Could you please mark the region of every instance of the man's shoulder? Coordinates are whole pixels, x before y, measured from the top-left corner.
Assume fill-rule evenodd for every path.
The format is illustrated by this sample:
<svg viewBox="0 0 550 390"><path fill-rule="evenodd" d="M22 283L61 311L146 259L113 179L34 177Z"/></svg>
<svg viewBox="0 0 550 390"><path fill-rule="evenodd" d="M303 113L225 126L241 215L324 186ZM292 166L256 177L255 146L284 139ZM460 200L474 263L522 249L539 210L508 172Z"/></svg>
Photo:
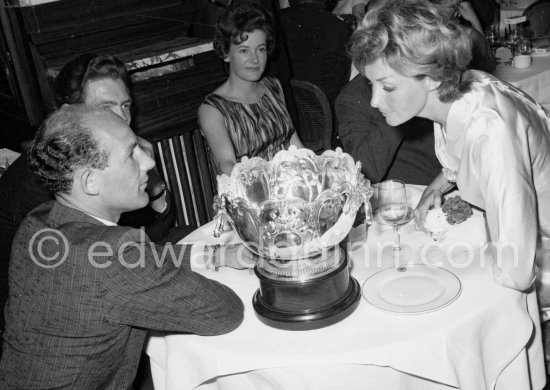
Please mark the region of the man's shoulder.
<svg viewBox="0 0 550 390"><path fill-rule="evenodd" d="M141 230L125 226L109 226L104 224L80 210L65 206L56 201L49 201L32 210L23 221L18 232L19 239L24 239L34 237L38 234L46 233L59 234L70 243L74 245L88 245L93 242L107 242L113 244L119 242L149 240Z"/></svg>
<svg viewBox="0 0 550 390"><path fill-rule="evenodd" d="M366 78L360 75L356 75L353 79L343 86L337 98L337 102L343 100L351 98L370 101L372 94L371 86Z"/></svg>
<svg viewBox="0 0 550 390"><path fill-rule="evenodd" d="M42 187L39 178L31 170L27 161L26 155L23 154L13 162L0 179L0 214L5 212L11 215L20 211L26 214L35 207L41 203L53 199L52 195Z"/></svg>
<svg viewBox="0 0 550 390"><path fill-rule="evenodd" d="M348 25L335 15L327 11L321 11L312 9L297 7L288 7L280 11L280 16L281 22L285 23L300 24L301 29L308 26L313 26L317 29L322 28L329 35L333 36L337 30L348 33L350 36L352 32Z"/></svg>
<svg viewBox="0 0 550 390"><path fill-rule="evenodd" d="M39 178L32 171L30 167L28 162L26 153L23 153L11 164L1 178L1 182L5 182L18 181L19 184L23 183L25 186L27 182L39 183Z"/></svg>
<svg viewBox="0 0 550 390"><path fill-rule="evenodd" d="M327 29L328 33L334 33L336 28L341 33L348 35L348 36L352 34L353 30L341 19L337 16L327 11L321 12L323 20L328 24Z"/></svg>

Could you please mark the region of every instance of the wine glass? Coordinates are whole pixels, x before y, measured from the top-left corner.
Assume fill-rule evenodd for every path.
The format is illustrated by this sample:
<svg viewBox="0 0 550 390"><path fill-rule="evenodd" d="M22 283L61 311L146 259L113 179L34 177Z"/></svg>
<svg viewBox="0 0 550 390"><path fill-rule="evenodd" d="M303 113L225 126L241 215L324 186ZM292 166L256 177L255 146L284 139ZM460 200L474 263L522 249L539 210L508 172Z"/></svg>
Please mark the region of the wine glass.
<svg viewBox="0 0 550 390"><path fill-rule="evenodd" d="M378 205L380 212L380 217L387 222L393 225L393 229L395 237L395 242L392 249L398 256L402 248L401 247L399 229L399 223L406 219L408 212L408 206L405 185L403 182L396 180L387 180L379 184L378 191Z"/></svg>
<svg viewBox="0 0 550 390"><path fill-rule="evenodd" d="M492 24L487 30L486 35L486 39L492 51L493 55L496 53L496 49L501 45L499 34L498 36L498 27Z"/></svg>
<svg viewBox="0 0 550 390"><path fill-rule="evenodd" d="M516 46L516 54L521 55L530 55L532 51L532 45L531 43L528 39L522 38L517 41Z"/></svg>

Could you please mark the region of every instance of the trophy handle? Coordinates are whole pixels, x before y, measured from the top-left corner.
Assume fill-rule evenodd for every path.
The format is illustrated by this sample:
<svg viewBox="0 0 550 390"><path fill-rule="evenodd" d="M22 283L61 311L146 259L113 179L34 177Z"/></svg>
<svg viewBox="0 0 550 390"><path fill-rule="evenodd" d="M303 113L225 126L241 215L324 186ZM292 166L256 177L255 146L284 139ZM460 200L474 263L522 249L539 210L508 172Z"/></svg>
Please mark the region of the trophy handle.
<svg viewBox="0 0 550 390"><path fill-rule="evenodd" d="M225 222L227 217L226 218L226 214L223 210L219 210L217 214L215 218L216 218L216 221L214 229L214 236L215 238L219 238L224 229Z"/></svg>
<svg viewBox="0 0 550 390"><path fill-rule="evenodd" d="M216 195L213 201L214 211L216 211L215 220L216 220L214 229L213 233L215 238L219 238L224 230L224 227L228 217L226 211L226 204L227 200L225 196L220 196Z"/></svg>
<svg viewBox="0 0 550 390"><path fill-rule="evenodd" d="M372 205L371 207L370 201L366 196L363 203L364 208L365 218L366 223L370 226L373 222Z"/></svg>

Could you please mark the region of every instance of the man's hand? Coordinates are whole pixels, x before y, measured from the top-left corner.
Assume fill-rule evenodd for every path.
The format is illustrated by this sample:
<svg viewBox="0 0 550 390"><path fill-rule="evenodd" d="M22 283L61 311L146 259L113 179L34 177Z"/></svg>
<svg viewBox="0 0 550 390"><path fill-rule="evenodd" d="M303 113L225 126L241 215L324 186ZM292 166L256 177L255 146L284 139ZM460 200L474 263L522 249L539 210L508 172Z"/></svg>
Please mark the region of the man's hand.
<svg viewBox="0 0 550 390"><path fill-rule="evenodd" d="M150 197L154 197L164 191L164 183L155 165L148 173L149 178L146 191ZM153 145L148 141L141 137L136 136L138 145L155 161L155 155ZM157 212L161 213L165 210L167 203L165 193L163 195L150 203L151 208Z"/></svg>
<svg viewBox="0 0 550 390"><path fill-rule="evenodd" d="M214 250L213 257L213 264L215 269L222 266L227 266L236 269L244 269L253 268L258 260L258 256L253 253L241 244L237 244L233 245L228 245L220 246Z"/></svg>

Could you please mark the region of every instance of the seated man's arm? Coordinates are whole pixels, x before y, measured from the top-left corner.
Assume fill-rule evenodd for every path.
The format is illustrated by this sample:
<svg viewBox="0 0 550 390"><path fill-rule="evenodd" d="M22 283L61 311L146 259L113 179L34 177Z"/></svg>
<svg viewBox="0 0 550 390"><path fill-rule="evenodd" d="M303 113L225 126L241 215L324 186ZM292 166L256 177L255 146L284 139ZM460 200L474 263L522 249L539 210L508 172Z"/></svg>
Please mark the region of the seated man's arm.
<svg viewBox="0 0 550 390"><path fill-rule="evenodd" d="M155 330L186 332L202 335L215 335L229 332L239 326L243 318L243 305L240 299L230 288L191 271L190 263L191 245L179 245L157 246L138 237L139 231L134 230L122 236L117 245L118 249L128 241L121 254L119 249L114 251L115 258L106 270L105 286L106 290L105 303L108 319L118 323Z"/></svg>
<svg viewBox="0 0 550 390"><path fill-rule="evenodd" d="M401 131L387 124L384 118L378 110L370 105L370 87L364 81L364 88L369 88L365 93L362 89L355 89L359 93L354 93L349 88L352 83L357 84L355 79L345 87L336 100L335 105L335 112L338 124L338 133L345 152L350 154L356 161L360 161L362 165L362 170L366 177L374 183L382 181L387 173L393 161L396 152L403 138ZM359 75L355 77L363 77Z"/></svg>
<svg viewBox="0 0 550 390"><path fill-rule="evenodd" d="M152 242L160 242L165 240L169 234L174 222L175 214L171 202L172 202L171 193L166 189L165 199L167 207L160 213L156 211L149 205L144 208L121 214L121 217L118 223L119 226L128 226L138 228L144 227L146 233Z"/></svg>

